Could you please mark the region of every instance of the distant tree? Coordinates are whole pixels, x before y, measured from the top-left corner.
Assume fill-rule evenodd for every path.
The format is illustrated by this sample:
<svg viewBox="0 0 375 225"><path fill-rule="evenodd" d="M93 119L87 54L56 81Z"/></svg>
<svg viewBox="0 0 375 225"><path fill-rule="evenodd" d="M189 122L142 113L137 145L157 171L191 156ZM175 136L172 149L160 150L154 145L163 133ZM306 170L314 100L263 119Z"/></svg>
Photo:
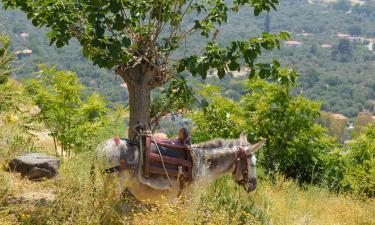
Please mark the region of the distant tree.
<svg viewBox="0 0 375 225"><path fill-rule="evenodd" d="M315 43L311 46L310 51L310 53L316 56L318 53L318 47Z"/></svg>
<svg viewBox="0 0 375 225"><path fill-rule="evenodd" d="M349 0L340 0L335 3L334 2L332 8L336 10L349 11L351 7L351 4Z"/></svg>
<svg viewBox="0 0 375 225"><path fill-rule="evenodd" d="M343 63L348 62L352 59L352 47L349 40L345 39L340 39L339 43L333 50L331 56L333 60L343 62Z"/></svg>
<svg viewBox="0 0 375 225"><path fill-rule="evenodd" d="M304 89L312 88L315 84L319 82L320 78L320 73L314 68L309 68L305 73L305 74L300 76L299 78L299 82Z"/></svg>
<svg viewBox="0 0 375 225"><path fill-rule="evenodd" d="M362 133L364 127L365 127L370 124L375 124L375 122L372 117L373 116L372 113L368 112L359 112L354 122L354 135L358 136L359 135Z"/></svg>
<svg viewBox="0 0 375 225"><path fill-rule="evenodd" d="M264 27L264 32L270 32L271 28L270 30L271 17L269 13L267 13L265 18Z"/></svg>
<svg viewBox="0 0 375 225"><path fill-rule="evenodd" d="M351 25L348 29L349 34L351 34L353 36L358 36L362 34L362 30L361 26L354 24L356 25Z"/></svg>
<svg viewBox="0 0 375 225"><path fill-rule="evenodd" d="M17 8L25 12L35 26L46 26L51 30L48 34L51 44L61 47L68 44L72 38L76 38L82 47L84 55L101 67L112 69L126 82L129 93L129 102L130 114L128 136L133 139L136 135L134 128L138 123L143 124L150 129L151 90L157 88L173 79L176 73L189 70L194 76L198 74L205 79L210 68L216 69L219 77L223 78L227 71L240 70L240 60L245 62L252 70L251 76L258 75L262 78L278 77L278 63L256 63L256 59L265 50L270 50L280 47L279 39L288 39L288 34L281 32L279 36L265 33L259 38L252 38L245 40L236 40L220 46L216 39L220 26L228 22L228 13L237 13L246 9L253 8L254 15L258 16L262 11L269 11L276 8L279 0L246 0L236 1L212 0L204 1L184 0L180 1L168 0L131 1L129 0L91 1L86 0L76 1L63 0L54 2L42 0L3 0L3 8ZM204 40L205 45L199 53L180 57L173 53L179 49L184 51L184 43L196 34L200 34Z"/></svg>

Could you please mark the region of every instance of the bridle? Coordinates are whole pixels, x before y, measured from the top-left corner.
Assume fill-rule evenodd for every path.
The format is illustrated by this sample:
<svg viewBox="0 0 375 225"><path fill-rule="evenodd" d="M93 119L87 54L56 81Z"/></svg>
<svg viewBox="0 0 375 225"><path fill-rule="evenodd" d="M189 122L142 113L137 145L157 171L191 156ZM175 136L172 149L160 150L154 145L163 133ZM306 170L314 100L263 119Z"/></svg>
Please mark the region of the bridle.
<svg viewBox="0 0 375 225"><path fill-rule="evenodd" d="M257 184L256 178L249 178L248 163L248 158L249 156L247 155L243 146L240 146L237 153L233 163L233 167L232 174L234 179L236 183L244 187L247 192L253 191L256 187L256 182ZM237 175L237 171L240 167L241 171L241 176L240 180ZM252 155L251 153L250 158Z"/></svg>

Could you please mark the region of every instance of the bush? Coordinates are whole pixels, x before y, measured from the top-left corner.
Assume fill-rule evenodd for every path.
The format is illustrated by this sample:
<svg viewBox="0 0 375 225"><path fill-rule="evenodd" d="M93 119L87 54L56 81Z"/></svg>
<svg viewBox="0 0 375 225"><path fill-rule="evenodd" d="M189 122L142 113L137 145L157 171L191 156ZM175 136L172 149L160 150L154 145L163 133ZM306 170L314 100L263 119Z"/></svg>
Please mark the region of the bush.
<svg viewBox="0 0 375 225"><path fill-rule="evenodd" d="M219 88L212 86L208 86L200 92L207 102L207 105L203 107L203 111L197 111L191 114L195 127L192 132L192 141L196 143L208 140L219 137L226 138L238 138L243 128L241 126L243 119L241 115L241 109L238 104L234 101L228 98L222 97L219 93Z"/></svg>
<svg viewBox="0 0 375 225"><path fill-rule="evenodd" d="M11 64L14 58L14 56L10 53L8 49L10 44L10 39L6 36L0 34L0 85L6 83L11 72Z"/></svg>
<svg viewBox="0 0 375 225"><path fill-rule="evenodd" d="M370 125L364 130L363 134L356 138L351 146L351 148L345 157L347 161L348 166L343 179L342 184L344 187L350 189L354 193L360 195L366 195L369 197L375 197L375 126Z"/></svg>
<svg viewBox="0 0 375 225"><path fill-rule="evenodd" d="M101 96L95 93L88 97L83 95L82 91L83 87L74 73L69 71L60 71L55 67L49 68L45 66L40 66L41 69L38 74L38 78L28 81L27 90L30 95L33 96L34 103L39 107L40 111L36 117L45 124L54 140L56 153L57 154L56 144L61 144L61 156L65 150L69 158L72 153L93 149L98 142L97 137L99 129L103 126L104 120L104 116L107 110L104 101ZM86 97L85 101L82 99Z"/></svg>
<svg viewBox="0 0 375 225"><path fill-rule="evenodd" d="M333 149L334 139L327 135L327 131L314 123L319 115L320 104L304 98L300 96L294 96L290 94L295 85L291 84L286 84L270 83L259 80L252 80L248 82L249 94L243 97L242 101L248 128L250 133L254 134L255 138L268 138L267 144L262 152L261 163L269 173L280 172L289 177L295 178L302 182L315 183L321 182L325 169L325 156Z"/></svg>

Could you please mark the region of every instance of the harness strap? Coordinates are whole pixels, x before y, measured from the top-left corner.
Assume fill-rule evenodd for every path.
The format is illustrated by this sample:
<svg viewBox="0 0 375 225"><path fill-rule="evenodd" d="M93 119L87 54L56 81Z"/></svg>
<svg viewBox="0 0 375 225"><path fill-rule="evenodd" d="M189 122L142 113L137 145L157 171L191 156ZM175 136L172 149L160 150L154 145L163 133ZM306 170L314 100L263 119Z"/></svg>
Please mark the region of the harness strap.
<svg viewBox="0 0 375 225"><path fill-rule="evenodd" d="M239 150L236 155L235 159L233 163L233 167L232 174L234 177L236 181L237 179L236 174L237 176L237 170L240 165L241 162L243 166L244 165L241 172L242 178L242 180L238 181L240 183L245 182L248 180L247 157L245 151L243 147L239 147Z"/></svg>

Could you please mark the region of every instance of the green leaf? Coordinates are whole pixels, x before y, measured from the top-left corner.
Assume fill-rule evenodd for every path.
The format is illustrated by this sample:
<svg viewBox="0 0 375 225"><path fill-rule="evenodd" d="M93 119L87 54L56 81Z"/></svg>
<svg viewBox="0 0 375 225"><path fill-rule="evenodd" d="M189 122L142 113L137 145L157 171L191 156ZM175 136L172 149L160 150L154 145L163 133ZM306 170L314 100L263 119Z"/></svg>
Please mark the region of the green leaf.
<svg viewBox="0 0 375 225"><path fill-rule="evenodd" d="M279 34L280 39L283 40L288 40L290 37L289 33L281 31Z"/></svg>
<svg viewBox="0 0 375 225"><path fill-rule="evenodd" d="M122 38L122 43L125 48L129 48L131 45L131 39L128 37L124 35Z"/></svg>
<svg viewBox="0 0 375 225"><path fill-rule="evenodd" d="M124 22L124 18L120 17L122 16L116 15L116 17L113 25L113 29L116 30L120 31L124 29L126 26L126 24Z"/></svg>
<svg viewBox="0 0 375 225"><path fill-rule="evenodd" d="M223 68L218 68L218 77L221 79L223 79L226 73L225 69Z"/></svg>

